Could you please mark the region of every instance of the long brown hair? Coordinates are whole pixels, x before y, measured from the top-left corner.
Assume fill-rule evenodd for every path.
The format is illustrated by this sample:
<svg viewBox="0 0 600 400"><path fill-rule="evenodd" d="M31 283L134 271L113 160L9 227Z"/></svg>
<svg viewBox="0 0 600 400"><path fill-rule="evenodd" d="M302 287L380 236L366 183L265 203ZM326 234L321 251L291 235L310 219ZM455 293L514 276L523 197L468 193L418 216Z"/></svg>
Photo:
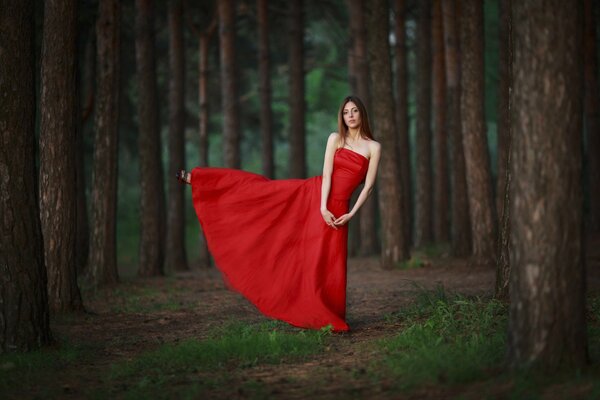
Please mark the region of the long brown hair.
<svg viewBox="0 0 600 400"><path fill-rule="evenodd" d="M359 133L362 138L366 138L372 140L374 140L371 130L368 116L366 108L361 100L357 97L353 95L345 97L339 109L338 116L338 132L341 138L342 148L345 143L348 136L348 126L344 123L343 112L344 108L347 103L352 102L356 105L360 113L361 121L359 129Z"/></svg>

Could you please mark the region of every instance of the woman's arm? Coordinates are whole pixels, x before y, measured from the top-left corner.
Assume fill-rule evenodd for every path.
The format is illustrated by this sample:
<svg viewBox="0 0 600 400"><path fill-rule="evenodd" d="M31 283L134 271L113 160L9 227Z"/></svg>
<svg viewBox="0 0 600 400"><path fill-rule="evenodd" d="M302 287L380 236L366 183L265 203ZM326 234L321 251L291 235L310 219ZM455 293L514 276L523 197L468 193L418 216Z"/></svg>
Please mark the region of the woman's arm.
<svg viewBox="0 0 600 400"><path fill-rule="evenodd" d="M331 186L331 179L333 168L333 162L339 135L336 133L331 133L328 139L324 159L321 193L321 201L320 210L324 220L330 226L336 229L338 228L334 225L335 217L327 208L327 202Z"/></svg>
<svg viewBox="0 0 600 400"><path fill-rule="evenodd" d="M347 213L337 218L334 223L339 226L347 223L356 213L365 202L373 189L377 173L377 171L381 153L381 145L377 142L370 143L370 151L371 155L363 189L361 191L352 209Z"/></svg>

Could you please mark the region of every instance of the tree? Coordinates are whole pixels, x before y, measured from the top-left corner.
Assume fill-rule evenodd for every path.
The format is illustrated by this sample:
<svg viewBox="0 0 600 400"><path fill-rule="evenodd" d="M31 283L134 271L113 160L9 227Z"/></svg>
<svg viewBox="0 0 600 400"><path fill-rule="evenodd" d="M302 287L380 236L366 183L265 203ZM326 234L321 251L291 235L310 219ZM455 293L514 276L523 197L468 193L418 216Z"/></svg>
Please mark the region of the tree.
<svg viewBox="0 0 600 400"><path fill-rule="evenodd" d="M165 225L165 197L163 181L163 173L161 157L161 144L159 128L155 57L154 45L155 41L154 26L154 0L136 0L136 58L138 81L138 106L140 173L141 199L140 213L141 219L140 252L140 264L138 272L139 276L154 276L163 274Z"/></svg>
<svg viewBox="0 0 600 400"><path fill-rule="evenodd" d="M416 146L417 150L416 161L416 200L415 244L420 247L433 241L432 220L432 191L431 136L431 14L431 0L423 0L418 2L417 39L417 55L416 98L417 107L416 124Z"/></svg>
<svg viewBox="0 0 600 400"><path fill-rule="evenodd" d="M497 229L496 214L492 196L492 182L488 149L484 120L484 78L483 49L483 4L477 0L461 1L460 28L461 69L461 112L463 140L465 159L471 227L472 251L475 262L487 265L493 265L495 258L496 235Z"/></svg>
<svg viewBox="0 0 600 400"><path fill-rule="evenodd" d="M90 243L88 276L95 285L118 282L118 275L116 245L117 176L118 166L118 138L120 70L119 65L120 37L120 6L118 0L100 0L98 7L98 20L96 24L97 48L97 104L94 123L95 137L91 200L92 224Z"/></svg>
<svg viewBox="0 0 600 400"><path fill-rule="evenodd" d="M77 217L75 166L78 110L76 93L77 79L76 69L77 65L76 37L77 33L77 4L75 0L65 1L49 0L44 3L44 17L41 60L40 137L40 213L48 280L48 297L50 309L57 312L82 310L83 306L77 282L76 249Z"/></svg>
<svg viewBox="0 0 600 400"><path fill-rule="evenodd" d="M305 118L304 59L303 0L290 0L289 5L289 97L290 119L290 138L289 142L290 148L290 177L295 178L303 178L306 174L305 147Z"/></svg>
<svg viewBox="0 0 600 400"><path fill-rule="evenodd" d="M394 118L389 118L394 112L394 103L392 89L392 75L389 43L388 39L389 31L389 8L386 0L372 0L367 3L367 32L370 80L371 85L373 117L374 125L383 149L380 162L378 187L382 226L382 264L384 268L390 268L409 258L409 248L407 239L404 234L404 224L403 201L405 195L402 191L398 159L396 152L398 139Z"/></svg>
<svg viewBox="0 0 600 400"><path fill-rule="evenodd" d="M259 57L259 81L260 103L260 126L262 142L262 160L263 174L270 178L274 178L275 172L273 149L273 123L271 103L271 68L269 38L268 9L268 0L257 0L258 45Z"/></svg>
<svg viewBox="0 0 600 400"><path fill-rule="evenodd" d="M510 260L511 268L509 330L509 362L514 367L532 366L550 370L582 367L587 361L587 345L585 321L585 301L581 175L582 169L582 30L583 20L578 1L550 0L527 0L513 2L514 39L513 90L511 95L514 112L512 123L514 135L511 169L514 196L511 200L511 237Z"/></svg>
<svg viewBox="0 0 600 400"><path fill-rule="evenodd" d="M169 171L177 171L185 166L185 156L184 127L185 123L184 84L184 64L183 15L182 0L171 0L169 4L168 19L170 36L169 41L169 122ZM166 256L166 267L172 270L189 270L185 246L185 228L184 187L175 179L170 179L169 184Z"/></svg>
<svg viewBox="0 0 600 400"><path fill-rule="evenodd" d="M241 139L239 115L237 77L236 73L237 67L236 61L235 38L235 8L232 0L220 0L218 2L220 57L221 87L223 122L223 145L225 166L231 168L240 168L241 164L240 149L240 141Z"/></svg>
<svg viewBox="0 0 600 400"><path fill-rule="evenodd" d="M0 0L0 45L3 55L0 59L0 92L11 96L0 96L0 141L6 145L0 147L0 199L0 212L2 216L0 248L0 353L31 350L49 343L51 339L47 291L47 279L44 264L43 243L39 210L36 191L35 144L35 92L34 21L33 0L24 0L19 2Z"/></svg>

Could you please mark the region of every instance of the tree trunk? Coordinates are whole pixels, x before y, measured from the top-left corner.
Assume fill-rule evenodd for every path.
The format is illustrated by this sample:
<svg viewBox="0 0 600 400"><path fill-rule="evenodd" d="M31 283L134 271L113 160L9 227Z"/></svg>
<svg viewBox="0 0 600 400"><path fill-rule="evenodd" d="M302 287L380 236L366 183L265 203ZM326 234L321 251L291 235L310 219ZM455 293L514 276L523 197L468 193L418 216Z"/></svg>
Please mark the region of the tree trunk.
<svg viewBox="0 0 600 400"><path fill-rule="evenodd" d="M483 52L483 4L478 0L468 0L461 2L460 28L461 68L462 73L461 82L461 110L463 141L467 176L469 206L472 234L472 246L474 262L478 264L489 265L494 265L497 227L495 208L493 200L490 164L484 118L484 75Z"/></svg>
<svg viewBox="0 0 600 400"><path fill-rule="evenodd" d="M116 246L116 225L118 154L119 82L120 70L119 66L120 36L120 9L119 2L115 0L103 0L99 2L97 28L97 54L98 62L97 85L97 105L95 115L95 141L91 198L92 222L89 265L87 274L95 285L118 282Z"/></svg>
<svg viewBox="0 0 600 400"><path fill-rule="evenodd" d="M303 0L290 0L289 5L289 92L290 122L290 138L289 142L290 150L290 178L304 178L306 174L305 147L305 109L304 64Z"/></svg>
<svg viewBox="0 0 600 400"><path fill-rule="evenodd" d="M590 213L588 230L593 233L600 233L600 118L598 82L598 70L596 40L596 20L594 6L592 0L584 0L585 13L584 58L585 65L584 69L585 77L585 129L587 136L587 157Z"/></svg>
<svg viewBox="0 0 600 400"><path fill-rule="evenodd" d="M435 201L434 214L434 238L436 242L448 242L450 236L448 214L449 200L448 196L449 188L446 114L447 110L446 99L446 87L443 26L441 8L441 0L433 0L433 23L432 27L433 57L433 93L434 131L434 156L435 168L434 197Z"/></svg>
<svg viewBox="0 0 600 400"><path fill-rule="evenodd" d="M57 312L83 310L81 297L77 282L76 247L77 210L76 195L76 147L78 110L76 92L77 81L76 77L77 55L76 46L77 24L77 4L76 0L66 1L49 0L45 2L41 61L40 136L40 212L46 264L48 276L48 297L50 309Z"/></svg>
<svg viewBox="0 0 600 400"><path fill-rule="evenodd" d="M233 0L220 0L218 2L220 57L222 107L223 119L223 135L224 163L227 168L240 168L241 164L240 149L240 143L241 139L239 115L237 77L236 73L237 67L236 61L235 38L235 9Z"/></svg>
<svg viewBox="0 0 600 400"><path fill-rule="evenodd" d="M408 241L404 234L404 222L403 203L405 195L402 191L397 151L398 141L395 119L388 117L394 113L394 103L392 89L392 75L389 42L389 8L386 0L372 0L367 3L367 31L370 79L372 91L372 102L374 129L378 134L383 149L379 169L379 182L378 187L382 226L382 264L384 268L392 268L410 257Z"/></svg>
<svg viewBox="0 0 600 400"><path fill-rule="evenodd" d="M445 43L446 76L447 80L447 124L450 149L451 193L451 246L452 254L457 257L464 257L469 255L471 251L471 234L468 197L460 113L460 76L459 43L457 39L457 25L459 11L455 0L444 0L442 4L443 24Z"/></svg>
<svg viewBox="0 0 600 400"><path fill-rule="evenodd" d="M432 77L431 70L431 0L423 0L418 3L417 38L417 52L416 101L417 105L416 126L417 167L415 239L416 246L425 246L433 241L432 223L432 191L431 136L431 81Z"/></svg>
<svg viewBox="0 0 600 400"><path fill-rule="evenodd" d="M271 178L275 178L275 173L273 149L272 114L271 104L270 57L268 13L268 0L257 0L258 37L259 65L259 74L260 110L260 126L262 141L262 163L264 176Z"/></svg>
<svg viewBox="0 0 600 400"><path fill-rule="evenodd" d="M0 212L2 216L0 248L0 353L32 350L51 342L47 289L47 278L44 264L43 243L36 189L35 144L35 96L34 13L33 0L12 1L0 0L0 47L2 54L0 61L0 92L7 95L0 96L0 142L5 143L0 148L0 200Z"/></svg>
<svg viewBox="0 0 600 400"><path fill-rule="evenodd" d="M168 20L170 36L169 41L169 72L170 76L169 83L169 171L171 175L185 166L185 153L184 130L185 123L184 84L184 51L182 19L183 15L182 0L171 0L169 3ZM166 267L170 270L180 271L189 269L185 246L185 219L184 186L172 177L169 181L169 196L167 230Z"/></svg>
<svg viewBox="0 0 600 400"><path fill-rule="evenodd" d="M406 45L406 23L407 9L405 0L395 0L395 28L396 42L394 51L396 66L396 115L398 135L400 170L402 191L405 193L403 210L405 222L403 226L404 234L410 245L412 241L412 223L413 219L412 206L411 161L409 134L408 101L408 59Z"/></svg>
<svg viewBox="0 0 600 400"><path fill-rule="evenodd" d="M136 0L137 13L136 18L136 56L138 80L138 109L141 203L140 211L141 219L140 252L140 264L138 272L139 276L155 276L163 274L165 225L165 197L163 181L163 171L161 157L161 144L158 105L154 46L155 42L154 25L154 0Z"/></svg>
<svg viewBox="0 0 600 400"><path fill-rule="evenodd" d="M587 359L587 340L586 336L581 173L582 153L582 33L583 19L579 2L559 0L528 0L513 2L514 38L514 88L511 101L514 106L513 130L514 134L513 160L511 165L514 197L511 203L512 231L510 257L512 269L510 291L511 302L509 321L509 362L515 368L532 366L547 370L583 367Z"/></svg>

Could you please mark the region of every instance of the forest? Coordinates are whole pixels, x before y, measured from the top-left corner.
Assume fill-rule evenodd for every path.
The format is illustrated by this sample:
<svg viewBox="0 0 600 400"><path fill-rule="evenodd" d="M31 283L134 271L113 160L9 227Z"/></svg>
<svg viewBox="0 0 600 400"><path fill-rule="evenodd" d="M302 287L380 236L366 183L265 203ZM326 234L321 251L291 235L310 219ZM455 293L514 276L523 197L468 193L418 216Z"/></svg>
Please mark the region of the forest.
<svg viewBox="0 0 600 400"><path fill-rule="evenodd" d="M0 0L0 398L331 398L600 399L600 97L599 84L600 4L594 0L78 0ZM365 103L374 137L382 148L374 191L348 225L347 301L348 332L302 329L265 316L224 281L198 221L190 188L177 180L175 173L199 167L241 169L275 181L320 177L329 133L337 132L341 101L354 94Z"/></svg>

